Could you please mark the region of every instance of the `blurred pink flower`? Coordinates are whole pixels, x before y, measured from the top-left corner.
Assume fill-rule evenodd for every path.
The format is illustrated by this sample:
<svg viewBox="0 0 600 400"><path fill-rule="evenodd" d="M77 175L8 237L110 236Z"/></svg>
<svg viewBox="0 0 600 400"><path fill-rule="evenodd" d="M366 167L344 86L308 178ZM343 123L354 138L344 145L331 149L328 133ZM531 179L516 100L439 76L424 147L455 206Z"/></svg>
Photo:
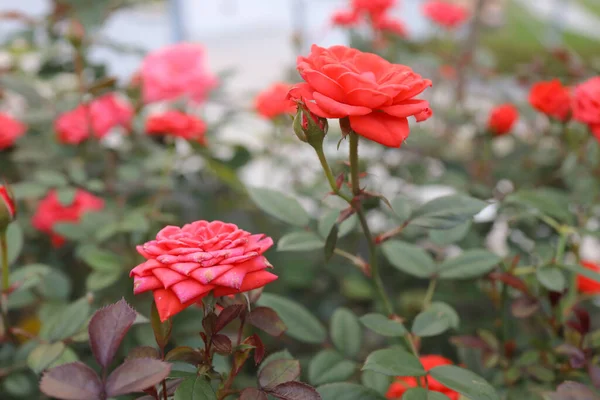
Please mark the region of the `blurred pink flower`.
<svg viewBox="0 0 600 400"><path fill-rule="evenodd" d="M117 126L121 126L128 130L130 130L134 112L133 107L128 103L119 99L115 93L109 93L98 98L91 102L90 107L90 113L92 128L96 137L101 138L105 136L110 130Z"/></svg>
<svg viewBox="0 0 600 400"><path fill-rule="evenodd" d="M27 129L26 125L20 122L8 115L0 112L0 150L2 150L11 147L17 139L23 135Z"/></svg>

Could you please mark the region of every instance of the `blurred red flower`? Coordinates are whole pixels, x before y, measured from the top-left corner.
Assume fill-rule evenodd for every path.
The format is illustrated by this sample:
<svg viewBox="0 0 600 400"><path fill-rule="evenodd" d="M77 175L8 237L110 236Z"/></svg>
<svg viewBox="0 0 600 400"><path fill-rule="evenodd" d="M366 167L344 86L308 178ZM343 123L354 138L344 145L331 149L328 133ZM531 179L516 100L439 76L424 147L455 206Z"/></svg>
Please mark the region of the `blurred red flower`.
<svg viewBox="0 0 600 400"><path fill-rule="evenodd" d="M359 15L356 11L352 10L339 10L334 13L331 18L331 21L333 25L341 26L346 27L355 27L359 24L360 20Z"/></svg>
<svg viewBox="0 0 600 400"><path fill-rule="evenodd" d="M181 97L187 97L197 104L205 101L210 90L214 88L218 83L217 77L207 69L204 49L201 45L189 43L181 43L162 48L147 55L141 64L140 77L142 84L142 95L144 103L149 103L166 100L174 100Z"/></svg>
<svg viewBox="0 0 600 400"><path fill-rule="evenodd" d="M36 211L32 219L32 225L40 231L50 235L52 243L55 247L61 247L65 242L65 238L53 231L55 224L60 223L68 223L79 222L82 216L89 211L98 211L104 208L104 200L89 193L81 189L77 189L71 204L67 205L62 204L59 199L56 190L51 190L39 203Z"/></svg>
<svg viewBox="0 0 600 400"><path fill-rule="evenodd" d="M435 23L447 29L453 29L463 24L469 17L469 11L463 6L439 0L429 0L423 5L422 10L423 14L429 19Z"/></svg>
<svg viewBox="0 0 600 400"><path fill-rule="evenodd" d="M205 135L207 128L206 123L202 120L192 115L179 111L168 111L161 114L151 115L146 122L146 130L147 134L160 136L167 135L171 135L183 138L187 140L194 141L204 145L206 144Z"/></svg>
<svg viewBox="0 0 600 400"><path fill-rule="evenodd" d="M533 85L530 91L529 97L529 101L533 108L551 117L563 122L569 119L571 111L571 100L570 89L562 85L558 78L550 81L539 82Z"/></svg>
<svg viewBox="0 0 600 400"><path fill-rule="evenodd" d="M397 0L352 0L351 7L355 12L360 13L365 13L372 18L376 18L388 12L395 4Z"/></svg>
<svg viewBox="0 0 600 400"><path fill-rule="evenodd" d="M134 278L134 294L152 291L161 320L164 321L198 301L211 292L217 297L235 294L259 288L278 278L265 270L271 266L262 254L273 245L272 239L261 234L254 235L239 228L235 225L217 221L210 222L201 220L180 227L168 226L164 228L157 234L156 239L137 247L138 252L147 260L131 270L130 276Z"/></svg>
<svg viewBox="0 0 600 400"><path fill-rule="evenodd" d="M579 292L587 294L600 294L600 283L596 281L582 275L577 275L577 285ZM600 274L600 265L590 261L582 261L581 265L585 268Z"/></svg>
<svg viewBox="0 0 600 400"><path fill-rule="evenodd" d="M58 141L65 144L71 144L75 145L80 143L87 139L90 135L90 129L91 119L86 105L79 105L74 109L60 115L55 121L54 126L57 136Z"/></svg>
<svg viewBox="0 0 600 400"><path fill-rule="evenodd" d="M600 141L600 76L589 79L576 87L573 96L573 118L578 121L588 125L589 128L593 135Z"/></svg>
<svg viewBox="0 0 600 400"><path fill-rule="evenodd" d="M489 116L488 124L488 128L491 132L493 134L497 136L503 135L509 133L517 120L519 116L517 108L511 104L503 104L492 109Z"/></svg>
<svg viewBox="0 0 600 400"><path fill-rule="evenodd" d="M416 377L398 377L390 386L386 394L387 399L400 399L407 390L411 388L420 387ZM453 364L452 361L444 357L437 355L426 355L419 358L426 372L436 367L444 365L449 365ZM439 392L447 396L451 400L459 400L460 394L446 387L432 377L428 377L428 387L430 391ZM425 378L421 378L421 387L422 385L424 388Z"/></svg>
<svg viewBox="0 0 600 400"><path fill-rule="evenodd" d="M268 119L273 119L281 115L293 115L296 111L297 107L295 103L287 98L287 94L292 85L284 83L276 83L258 94L255 99L255 108L260 115Z"/></svg>
<svg viewBox="0 0 600 400"><path fill-rule="evenodd" d="M297 68L305 83L295 85L290 91L289 96L296 101L302 103L314 114L323 118L342 118L349 117L350 126L356 133L366 138L390 147L400 147L402 143L409 135L408 116L414 116L418 122L428 119L432 114L427 101L413 98L431 85L431 81L423 78L407 66L390 63L377 55L342 46L335 46L325 49L314 44L308 57L298 57Z"/></svg>
<svg viewBox="0 0 600 400"><path fill-rule="evenodd" d="M400 20L393 19L386 15L383 14L372 20L372 25L374 29L379 31L392 33L401 37L408 37L408 32L406 27Z"/></svg>
<svg viewBox="0 0 600 400"><path fill-rule="evenodd" d="M14 145L15 141L24 134L27 128L26 125L8 115L4 113L0 113L0 150L6 149Z"/></svg>

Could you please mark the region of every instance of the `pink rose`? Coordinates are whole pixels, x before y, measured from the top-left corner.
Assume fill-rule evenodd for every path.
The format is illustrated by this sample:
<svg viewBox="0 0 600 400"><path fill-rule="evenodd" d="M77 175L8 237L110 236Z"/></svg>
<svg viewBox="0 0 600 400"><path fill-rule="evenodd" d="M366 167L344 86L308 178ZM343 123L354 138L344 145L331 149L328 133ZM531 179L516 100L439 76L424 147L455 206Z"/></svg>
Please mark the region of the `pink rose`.
<svg viewBox="0 0 600 400"><path fill-rule="evenodd" d="M57 136L58 141L65 144L79 144L88 138L90 134L89 124L91 123L87 105L79 105L73 110L63 113L55 121L54 126Z"/></svg>
<svg viewBox="0 0 600 400"><path fill-rule="evenodd" d="M578 121L588 125L590 130L596 138L600 141L600 76L591 79L579 85L575 89L573 99L573 118Z"/></svg>
<svg viewBox="0 0 600 400"><path fill-rule="evenodd" d="M166 100L174 100L185 95L198 104L205 101L209 91L217 85L218 81L216 77L208 71L203 47L196 44L182 43L163 48L151 53L143 60L140 75L142 82L142 93L144 102L149 103Z"/></svg>
<svg viewBox="0 0 600 400"><path fill-rule="evenodd" d="M97 138L103 138L109 131L115 127L120 126L128 130L130 130L134 112L133 107L128 103L119 99L115 93L109 93L98 98L92 101L89 107L90 111L92 128L94 133Z"/></svg>

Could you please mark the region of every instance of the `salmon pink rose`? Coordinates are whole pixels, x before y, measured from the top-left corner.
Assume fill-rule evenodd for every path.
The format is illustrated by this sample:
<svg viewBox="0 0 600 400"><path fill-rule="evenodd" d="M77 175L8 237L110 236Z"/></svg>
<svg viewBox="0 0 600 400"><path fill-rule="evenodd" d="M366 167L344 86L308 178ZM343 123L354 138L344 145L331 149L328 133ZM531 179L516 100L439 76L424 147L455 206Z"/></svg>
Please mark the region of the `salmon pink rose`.
<svg viewBox="0 0 600 400"><path fill-rule="evenodd" d="M405 392L412 388L420 387L425 387L425 379L421 378L420 386L416 377L398 377L390 386L386 394L386 399L401 399ZM436 367L444 365L453 365L452 361L444 357L437 355L428 355L420 357L420 361L426 372ZM446 387L432 377L427 377L428 389L433 392L438 392L444 394L451 400L457 400L460 398L460 394Z"/></svg>
<svg viewBox="0 0 600 400"><path fill-rule="evenodd" d="M72 110L62 114L55 120L54 125L58 141L64 144L68 144L77 145L90 137L90 128L91 120L87 105L80 105Z"/></svg>
<svg viewBox="0 0 600 400"><path fill-rule="evenodd" d="M171 135L185 139L198 142L203 145L206 144L205 139L205 135L207 128L206 123L202 120L194 116L178 111L169 111L164 113L150 116L146 123L146 130L147 134L156 136Z"/></svg>
<svg viewBox="0 0 600 400"><path fill-rule="evenodd" d="M492 109L488 121L488 128L494 136L499 136L504 135L510 132L517 120L519 115L517 108L511 104L503 104Z"/></svg>
<svg viewBox="0 0 600 400"><path fill-rule="evenodd" d="M257 95L255 99L255 107L258 113L265 118L272 119L282 115L293 115L296 111L296 104L287 98L287 94L291 87L291 84L281 83L276 83L271 86Z"/></svg>
<svg viewBox="0 0 600 400"><path fill-rule="evenodd" d="M137 247L138 252L147 260L131 270L130 276L134 278L134 294L152 291L160 318L164 321L211 293L216 297L225 296L244 292L259 288L275 280L277 276L265 270L271 266L263 254L273 243L272 239L261 234L254 235L239 228L235 225L217 221L210 222L201 220L180 227L168 225L157 234L156 239Z"/></svg>
<svg viewBox="0 0 600 400"><path fill-rule="evenodd" d="M431 81L423 78L407 66L390 63L377 55L342 46L335 46L325 49L314 44L308 57L298 57L297 68L305 82L294 86L290 91L289 97L306 106L313 114L323 118L348 118L351 129L359 135L389 147L400 147L402 143L409 135L408 117L413 116L418 121L423 121L429 118L432 114L427 101L413 98L431 85Z"/></svg>
<svg viewBox="0 0 600 400"><path fill-rule="evenodd" d="M0 113L0 151L8 148L13 146L16 140L24 134L27 128L24 124L4 113Z"/></svg>
<svg viewBox="0 0 600 400"><path fill-rule="evenodd" d="M348 11L349 10L341 10L334 13L331 18L331 21L333 25L345 27L356 27L360 22L358 13L352 10Z"/></svg>
<svg viewBox="0 0 600 400"><path fill-rule="evenodd" d="M444 1L436 0L431 0L423 5L422 11L425 16L433 22L446 29L453 29L463 24L469 18L469 12L465 7Z"/></svg>
<svg viewBox="0 0 600 400"><path fill-rule="evenodd" d="M569 119L571 111L571 101L570 88L563 86L559 79L555 79L550 81L539 82L533 85L530 91L529 97L529 101L533 108L555 119L563 122Z"/></svg>
<svg viewBox="0 0 600 400"><path fill-rule="evenodd" d="M593 135L600 141L600 76L589 79L575 88L573 99L573 118L578 121L588 125L589 128Z"/></svg>
<svg viewBox="0 0 600 400"><path fill-rule="evenodd" d="M150 103L167 100L173 100L183 97L187 97L196 103L204 102L210 90L214 88L218 82L217 78L207 69L204 49L201 45L189 43L181 43L162 48L149 54L142 62L140 76L142 83L142 95L144 103Z"/></svg>
<svg viewBox="0 0 600 400"><path fill-rule="evenodd" d="M387 13L395 4L397 2L394 0L352 0L351 8L354 12L367 14L370 18L375 18Z"/></svg>
<svg viewBox="0 0 600 400"><path fill-rule="evenodd" d="M82 216L91 211L98 211L104 208L104 201L101 199L81 189L77 189L75 195L71 204L67 205L62 204L59 199L56 190L52 190L41 200L35 213L32 219L32 225L40 231L50 235L52 243L55 247L61 247L65 242L65 238L53 231L55 224L62 223L70 223L79 222Z"/></svg>

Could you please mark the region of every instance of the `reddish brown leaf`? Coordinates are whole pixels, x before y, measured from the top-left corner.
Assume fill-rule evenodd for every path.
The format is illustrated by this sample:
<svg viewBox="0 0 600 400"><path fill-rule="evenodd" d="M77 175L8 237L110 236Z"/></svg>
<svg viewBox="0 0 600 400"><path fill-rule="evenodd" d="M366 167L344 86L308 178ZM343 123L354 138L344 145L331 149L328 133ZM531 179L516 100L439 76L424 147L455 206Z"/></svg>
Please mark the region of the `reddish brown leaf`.
<svg viewBox="0 0 600 400"><path fill-rule="evenodd" d="M527 318L531 316L538 311L540 306L539 302L535 299L527 297L520 297L512 302L511 306L511 310L513 315L518 318Z"/></svg>
<svg viewBox="0 0 600 400"><path fill-rule="evenodd" d="M225 335L219 334L215 334L212 339L212 343L214 348L217 353L224 355L230 354L232 351L232 343L230 339Z"/></svg>
<svg viewBox="0 0 600 400"><path fill-rule="evenodd" d="M213 312L211 312L203 318L202 323L202 324L204 331L208 337L210 337L215 333L218 331L215 329L216 325L217 315Z"/></svg>
<svg viewBox="0 0 600 400"><path fill-rule="evenodd" d="M48 396L66 400L100 400L104 386L94 370L79 361L73 363L65 364L51 369L43 374L40 384L40 390Z"/></svg>
<svg viewBox="0 0 600 400"><path fill-rule="evenodd" d="M493 272L488 275L490 279L499 281L505 283L505 284L514 288L526 294L528 293L528 289L524 281L517 277L513 275L509 274L505 272Z"/></svg>
<svg viewBox="0 0 600 400"><path fill-rule="evenodd" d="M245 307L243 304L235 304L227 307L222 310L216 320L214 328L214 332L217 333L219 332L241 314Z"/></svg>
<svg viewBox="0 0 600 400"><path fill-rule="evenodd" d="M321 396L314 388L307 384L301 382L297 382L293 381L284 383L277 386L271 391L268 393L279 399L286 400L321 400Z"/></svg>
<svg viewBox="0 0 600 400"><path fill-rule="evenodd" d="M113 371L109 376L106 382L106 392L109 397L114 397L134 392L140 392L147 388L156 385L168 376L171 368L171 364L150 358L138 358L127 360Z"/></svg>
<svg viewBox="0 0 600 400"><path fill-rule="evenodd" d="M261 370L258 377L260 386L266 389L272 389L281 384L284 383L296 380L300 375L300 361L294 360L281 359L270 362L263 368Z"/></svg>
<svg viewBox="0 0 600 400"><path fill-rule="evenodd" d="M103 368L107 368L112 361L125 335L135 320L136 316L135 312L127 303L123 298L116 303L108 306L97 311L93 316L90 321L88 329L91 348L95 358Z"/></svg>
<svg viewBox="0 0 600 400"><path fill-rule="evenodd" d="M264 358L265 352L264 343L263 345L262 341L258 335L254 334L243 341L244 344L248 344L253 346L255 347L254 358L255 364L258 365L262 360Z"/></svg>
<svg viewBox="0 0 600 400"><path fill-rule="evenodd" d="M127 359L140 358L149 358L158 359L160 358L158 350L153 347L147 346L140 346L131 350L127 355Z"/></svg>
<svg viewBox="0 0 600 400"><path fill-rule="evenodd" d="M152 326L156 342L161 349L164 349L167 345L169 341L171 335L172 327L172 321L170 318L164 322L161 322L159 314L155 304L153 301L151 312L151 326Z"/></svg>
<svg viewBox="0 0 600 400"><path fill-rule="evenodd" d="M180 346L173 349L166 354L165 359L167 361L181 361L195 363L193 364L198 364L202 359L200 352L190 347L184 346Z"/></svg>
<svg viewBox="0 0 600 400"><path fill-rule="evenodd" d="M254 326L273 336L277 337L283 334L288 329L284 322L280 319L278 315L273 309L266 307L257 307L251 311L248 318L248 322Z"/></svg>
<svg viewBox="0 0 600 400"><path fill-rule="evenodd" d="M264 391L254 388L245 388L241 393L239 400L268 400L268 398Z"/></svg>

